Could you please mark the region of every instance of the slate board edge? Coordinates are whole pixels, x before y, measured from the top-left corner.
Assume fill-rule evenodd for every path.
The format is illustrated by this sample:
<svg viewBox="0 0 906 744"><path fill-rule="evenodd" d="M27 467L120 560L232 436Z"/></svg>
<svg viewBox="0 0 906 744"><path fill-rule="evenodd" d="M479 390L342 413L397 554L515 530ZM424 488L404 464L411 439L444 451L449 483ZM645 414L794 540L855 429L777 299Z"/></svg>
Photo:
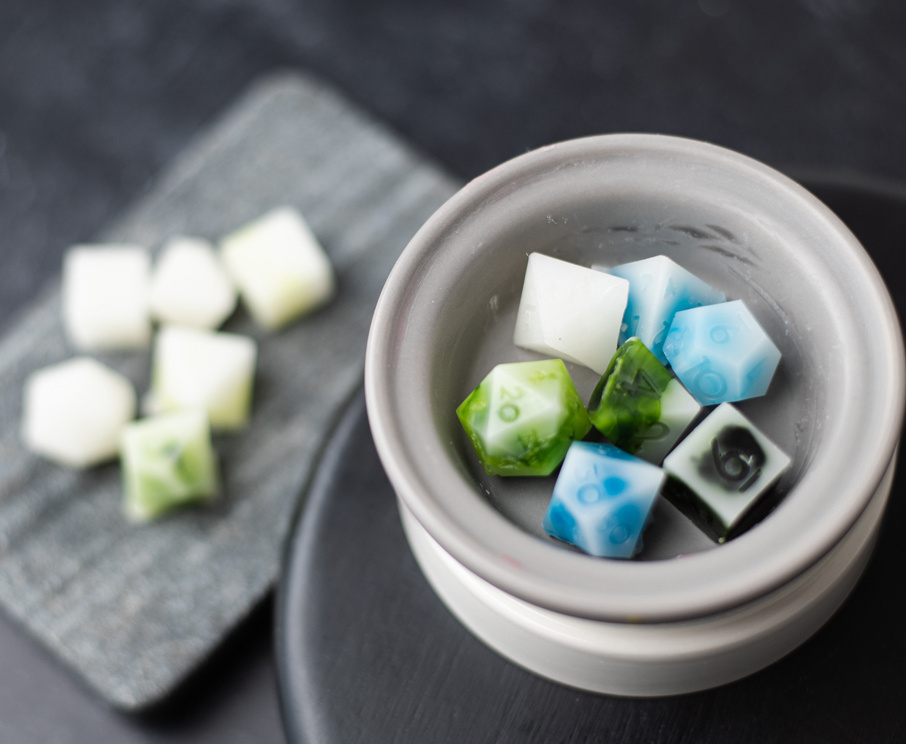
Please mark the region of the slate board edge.
<svg viewBox="0 0 906 744"><path fill-rule="evenodd" d="M138 205L127 210L100 233L98 241L114 240L126 225L141 220L141 216L199 174L208 159L229 145L255 117L257 105L284 92L292 92L306 87L338 99L362 118L394 140L399 138L384 127L334 93L329 87L306 74L281 70L253 84L237 103L229 107L206 132L202 132L138 200ZM237 624L267 595L277 578L279 566L273 565L266 581L247 597L248 601L234 608L234 613L217 642L203 649L166 680L125 694L107 687L93 679L48 638L29 628L28 617L9 607L4 608L6 614L23 626L30 635L81 677L82 681L116 707L128 712L137 712L159 703L179 686L216 648L230 630ZM55 276L39 294L35 302L18 313L4 331L3 343L23 332L30 321L34 322L36 306L57 292L60 280ZM360 384L360 371L344 397L348 398ZM447 180L452 189L456 185L452 178Z"/></svg>

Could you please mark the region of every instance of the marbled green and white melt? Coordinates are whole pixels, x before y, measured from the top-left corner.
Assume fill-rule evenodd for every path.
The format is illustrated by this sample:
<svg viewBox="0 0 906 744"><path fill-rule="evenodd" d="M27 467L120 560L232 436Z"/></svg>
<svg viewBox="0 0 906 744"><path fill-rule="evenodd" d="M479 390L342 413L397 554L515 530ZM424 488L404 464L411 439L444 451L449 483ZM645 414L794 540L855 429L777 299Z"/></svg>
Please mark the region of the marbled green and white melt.
<svg viewBox="0 0 906 744"><path fill-rule="evenodd" d="M171 509L191 503L210 501L218 491L217 460L211 441L210 430L206 414L199 409L159 415L128 424L123 433L121 451L124 487L124 513L133 521L147 521L160 516Z"/></svg>
<svg viewBox="0 0 906 744"><path fill-rule="evenodd" d="M457 409L457 414L477 453L481 464L488 473L502 475L549 475L564 458L571 442L585 436L591 427L587 412L561 359L497 365Z"/></svg>
<svg viewBox="0 0 906 744"><path fill-rule="evenodd" d="M611 441L623 450L655 464L660 463L702 408L638 338L630 338L619 348L592 394L588 408L592 424Z"/></svg>

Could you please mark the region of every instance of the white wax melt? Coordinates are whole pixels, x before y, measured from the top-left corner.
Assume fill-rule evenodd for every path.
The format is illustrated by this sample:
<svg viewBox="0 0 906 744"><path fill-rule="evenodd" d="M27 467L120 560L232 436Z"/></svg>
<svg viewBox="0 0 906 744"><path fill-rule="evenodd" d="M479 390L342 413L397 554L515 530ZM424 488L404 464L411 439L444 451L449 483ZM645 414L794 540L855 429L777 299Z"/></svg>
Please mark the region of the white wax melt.
<svg viewBox="0 0 906 744"><path fill-rule="evenodd" d="M199 328L212 329L219 327L234 310L238 294L210 242L195 238L178 237L171 240L164 246L158 259L151 279L150 304L152 314L158 321Z"/></svg>
<svg viewBox="0 0 906 744"><path fill-rule="evenodd" d="M206 411L213 429L237 429L246 424L250 413L256 354L256 344L251 338L235 334L172 326L165 326L159 331L155 343L152 371L152 386L147 403L150 412L155 413L190 408L200 408Z"/></svg>
<svg viewBox="0 0 906 744"><path fill-rule="evenodd" d="M335 290L335 278L329 259L315 236L299 213L291 208L279 208L250 223L221 240L221 253L227 270L239 289L243 300L256 322L270 330L276 329L324 304L331 298Z"/></svg>
<svg viewBox="0 0 906 744"><path fill-rule="evenodd" d="M514 343L518 346L589 367L599 374L603 374L615 352L628 296L629 284L626 280L533 252L529 257L514 335Z"/></svg>
<svg viewBox="0 0 906 744"><path fill-rule="evenodd" d="M151 332L148 304L150 261L147 251L139 246L116 245L100 246L75 246L68 251L63 260L62 305L64 326L72 343L78 348L87 350L140 348L149 344Z"/></svg>
<svg viewBox="0 0 906 744"><path fill-rule="evenodd" d="M25 383L23 409L22 438L30 450L70 467L83 468L111 459L118 454L121 431L135 415L136 395L132 385L125 377L88 357L80 357L39 370L32 374Z"/></svg>

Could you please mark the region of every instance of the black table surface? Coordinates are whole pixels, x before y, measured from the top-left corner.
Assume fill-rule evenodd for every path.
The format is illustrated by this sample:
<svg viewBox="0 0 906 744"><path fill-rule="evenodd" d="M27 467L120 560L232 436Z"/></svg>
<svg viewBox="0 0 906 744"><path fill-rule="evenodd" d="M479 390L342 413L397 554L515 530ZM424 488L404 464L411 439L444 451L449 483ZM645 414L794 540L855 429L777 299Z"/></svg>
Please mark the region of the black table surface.
<svg viewBox="0 0 906 744"><path fill-rule="evenodd" d="M513 0L429 4L405 0L10 0L0 4L0 324L6 324L58 268L62 252L72 243L88 240L144 189L150 178L252 80L275 67L302 66L323 76L459 176L469 178L524 150L573 136L614 131L655 131L699 138L737 149L789 172L871 175L864 184L875 196L844 189L819 193L856 231L889 214L892 196L878 193L878 179L906 183L906 143L901 124L906 107L906 4L887 0L668 0L556 2ZM0 742L283 741L271 648L271 609L266 604L240 629L219 654L164 706L137 720L107 710L15 626L0 619ZM898 284L903 270L894 251L881 265L890 286ZM904 690L901 671L891 679L892 689ZM839 665L854 661L838 653Z"/></svg>

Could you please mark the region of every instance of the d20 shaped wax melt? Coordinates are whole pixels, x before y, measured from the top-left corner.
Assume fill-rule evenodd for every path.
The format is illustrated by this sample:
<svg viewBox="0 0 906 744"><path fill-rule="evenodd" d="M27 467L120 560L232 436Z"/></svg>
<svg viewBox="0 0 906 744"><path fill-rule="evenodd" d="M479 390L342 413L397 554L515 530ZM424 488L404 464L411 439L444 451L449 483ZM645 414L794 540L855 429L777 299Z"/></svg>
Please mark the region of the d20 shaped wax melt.
<svg viewBox="0 0 906 744"><path fill-rule="evenodd" d="M27 446L39 454L71 467L84 468L116 457L122 429L135 416L136 396L132 385L125 377L88 357L80 357L42 369L30 375L25 385L23 408L22 436Z"/></svg>
<svg viewBox="0 0 906 744"><path fill-rule="evenodd" d="M667 364L662 347L675 313L700 306L725 302L725 294L718 291L665 256L657 256L650 258L621 265L608 270L613 275L628 279L630 286L627 307L624 315L620 343L631 337L638 337L662 364Z"/></svg>
<svg viewBox="0 0 906 744"><path fill-rule="evenodd" d="M615 350L629 289L628 281L604 273L532 252L529 258L515 328L514 343L518 346L587 366L599 374L604 372Z"/></svg>
<svg viewBox="0 0 906 744"><path fill-rule="evenodd" d="M105 246L75 246L66 253L63 263L62 298L63 323L70 340L78 348L88 350L140 348L150 343L151 331L148 301L150 269L150 257L141 246Z"/></svg>
<svg viewBox="0 0 906 744"><path fill-rule="evenodd" d="M124 485L124 512L132 521L148 521L175 507L198 501L208 501L216 495L218 486L216 454L213 449L207 417L202 410L187 410L147 418L128 425L123 432L121 453Z"/></svg>
<svg viewBox="0 0 906 744"><path fill-rule="evenodd" d="M471 441L486 472L499 475L549 475L563 459L572 441L584 437L591 428L587 413L562 360L557 359L541 361L497 365L457 409L457 415Z"/></svg>
<svg viewBox="0 0 906 744"><path fill-rule="evenodd" d="M233 311L236 305L237 293L211 244L204 240L182 237L172 239L165 245L157 262L151 279L150 304L152 314L159 321L200 328L213 329L219 327Z"/></svg>
<svg viewBox="0 0 906 744"><path fill-rule="evenodd" d="M675 373L697 400L704 405L743 400L765 394L781 357L780 352L743 303L736 301L697 308L677 313L664 344L664 351Z"/></svg>
<svg viewBox="0 0 906 744"><path fill-rule="evenodd" d="M335 278L329 259L315 236L301 215L291 208L279 208L248 224L221 240L221 252L225 264L254 320L266 329L274 330L326 303L335 292Z"/></svg>
<svg viewBox="0 0 906 744"><path fill-rule="evenodd" d="M256 345L252 339L242 335L171 326L164 326L156 337L152 370L152 385L148 402L148 409L154 413L172 411L184 408L201 408L207 413L212 429L239 429L246 423L250 413L256 354Z"/></svg>
<svg viewBox="0 0 906 744"><path fill-rule="evenodd" d="M577 546L591 555L613 558L630 558L641 549L641 537L665 476L660 468L629 455L613 445L596 443L576 442L570 447L554 488L553 495L543 521L544 530L552 536Z"/></svg>
<svg viewBox="0 0 906 744"><path fill-rule="evenodd" d="M698 403L655 357L638 338L631 338L618 349L592 395L588 407L591 423L612 442L625 451L656 464L660 463L701 409Z"/></svg>
<svg viewBox="0 0 906 744"><path fill-rule="evenodd" d="M730 404L721 404L664 460L664 468L670 477L664 494L716 541L724 542L759 498L763 496L790 464L791 459Z"/></svg>

